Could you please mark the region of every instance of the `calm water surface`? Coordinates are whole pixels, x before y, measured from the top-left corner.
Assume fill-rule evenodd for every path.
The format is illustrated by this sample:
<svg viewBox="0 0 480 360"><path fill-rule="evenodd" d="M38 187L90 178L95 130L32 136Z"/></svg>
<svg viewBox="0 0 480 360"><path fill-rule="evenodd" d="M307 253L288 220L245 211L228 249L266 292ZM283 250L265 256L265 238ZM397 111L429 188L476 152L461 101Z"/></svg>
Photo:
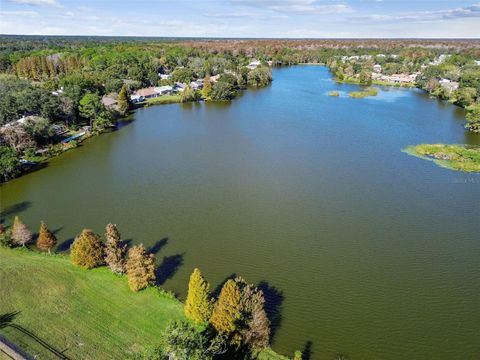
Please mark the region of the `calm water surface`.
<svg viewBox="0 0 480 360"><path fill-rule="evenodd" d="M422 143L480 143L480 139L463 130L464 114L461 109L433 100L417 90L384 89L373 99L328 98L328 90L353 91L357 86L335 84L325 67L301 66L275 70L273 85L259 91L248 91L230 104L177 104L141 109L135 113L135 121L118 131L87 141L84 145L51 161L48 167L1 186L1 205L8 222L17 213L34 229L43 218L57 232L62 248L68 248L69 240L85 226L102 233L106 222L117 222L124 238L155 248L163 286L184 297L189 275L194 267L200 267L214 288L235 272L252 282L261 283L267 294L271 315L277 312L273 349L290 354L297 349L311 348L312 359L332 359L336 353L344 353L351 359L480 359L480 176L451 171L400 152L406 145Z"/></svg>

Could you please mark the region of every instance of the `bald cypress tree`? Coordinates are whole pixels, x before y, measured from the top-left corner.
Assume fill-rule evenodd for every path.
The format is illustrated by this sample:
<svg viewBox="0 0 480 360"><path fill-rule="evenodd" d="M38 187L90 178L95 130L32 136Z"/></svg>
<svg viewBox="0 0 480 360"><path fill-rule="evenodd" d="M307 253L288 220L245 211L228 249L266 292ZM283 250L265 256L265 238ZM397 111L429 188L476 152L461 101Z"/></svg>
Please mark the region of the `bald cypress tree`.
<svg viewBox="0 0 480 360"><path fill-rule="evenodd" d="M184 309L186 317L192 320L201 323L207 323L212 313L212 303L209 290L210 286L208 282L203 277L199 269L195 268L190 277L188 288L188 293Z"/></svg>
<svg viewBox="0 0 480 360"><path fill-rule="evenodd" d="M12 228L11 235L11 241L13 245L15 245L20 246L18 245L24 246L32 240L32 234L31 232L26 225L22 222L18 216L15 216L14 221Z"/></svg>
<svg viewBox="0 0 480 360"><path fill-rule="evenodd" d="M126 113L128 111L129 105L129 99L126 85L124 84L123 84L118 96L118 102L119 108L122 113Z"/></svg>
<svg viewBox="0 0 480 360"><path fill-rule="evenodd" d="M121 242L120 234L115 224L109 223L106 227L106 231L105 235L106 239L105 250L105 261L113 272L118 273L125 273L125 260L126 246L122 245Z"/></svg>
<svg viewBox="0 0 480 360"><path fill-rule="evenodd" d="M141 290L154 283L156 278L155 271L155 262L153 254L147 254L142 244L131 248L128 253L128 258L126 264L126 270L128 278L128 284L131 290L136 291Z"/></svg>
<svg viewBox="0 0 480 360"><path fill-rule="evenodd" d="M230 335L237 329L236 322L241 316L240 312L241 308L240 302L241 296L240 289L234 280L230 279L223 286L219 297L214 307L210 322L215 329L221 334Z"/></svg>
<svg viewBox="0 0 480 360"><path fill-rule="evenodd" d="M71 254L70 254L72 263L86 269L90 269L102 265L103 261L103 246L98 235L94 234L91 230L84 229L75 239L71 247Z"/></svg>
<svg viewBox="0 0 480 360"><path fill-rule="evenodd" d="M51 249L56 245L57 241L56 237L55 236L48 228L46 224L42 221L41 224L39 232L39 236L36 243L37 248L44 251L49 251L47 252L51 253Z"/></svg>

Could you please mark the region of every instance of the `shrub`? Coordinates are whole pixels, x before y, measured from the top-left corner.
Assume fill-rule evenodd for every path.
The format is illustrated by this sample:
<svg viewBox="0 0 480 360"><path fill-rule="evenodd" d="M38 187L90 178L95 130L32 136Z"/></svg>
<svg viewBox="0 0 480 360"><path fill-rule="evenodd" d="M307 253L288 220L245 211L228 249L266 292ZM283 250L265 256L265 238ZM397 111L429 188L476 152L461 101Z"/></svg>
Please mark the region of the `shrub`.
<svg viewBox="0 0 480 360"><path fill-rule="evenodd" d="M219 297L215 305L210 321L213 327L220 333L228 335L233 333L236 329L236 323L240 316L240 296L241 298L240 290L235 281L230 279L223 286Z"/></svg>
<svg viewBox="0 0 480 360"><path fill-rule="evenodd" d="M99 266L103 264L103 247L99 236L95 234L90 230L84 229L75 239L71 247L71 254L70 254L72 263L86 269L90 269Z"/></svg>

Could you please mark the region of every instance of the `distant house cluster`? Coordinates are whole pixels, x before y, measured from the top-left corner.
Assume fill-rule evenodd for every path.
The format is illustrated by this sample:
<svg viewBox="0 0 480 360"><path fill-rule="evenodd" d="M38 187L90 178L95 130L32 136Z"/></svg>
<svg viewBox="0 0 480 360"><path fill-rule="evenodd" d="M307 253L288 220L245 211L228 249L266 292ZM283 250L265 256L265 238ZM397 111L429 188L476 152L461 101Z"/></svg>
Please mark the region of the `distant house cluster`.
<svg viewBox="0 0 480 360"><path fill-rule="evenodd" d="M147 99L159 97L160 96L174 94L183 92L188 85L192 90L202 90L204 81L202 78L197 80L193 81L188 84L177 82L172 86L171 85L167 85L155 87L151 87L138 89L135 93L130 96L131 103L136 103L141 102Z"/></svg>
<svg viewBox="0 0 480 360"><path fill-rule="evenodd" d="M418 73L408 74L399 74L385 75L380 73L381 69L381 67L378 73L374 70L372 74L372 78L373 80L377 80L398 84L413 84L415 81L417 77Z"/></svg>

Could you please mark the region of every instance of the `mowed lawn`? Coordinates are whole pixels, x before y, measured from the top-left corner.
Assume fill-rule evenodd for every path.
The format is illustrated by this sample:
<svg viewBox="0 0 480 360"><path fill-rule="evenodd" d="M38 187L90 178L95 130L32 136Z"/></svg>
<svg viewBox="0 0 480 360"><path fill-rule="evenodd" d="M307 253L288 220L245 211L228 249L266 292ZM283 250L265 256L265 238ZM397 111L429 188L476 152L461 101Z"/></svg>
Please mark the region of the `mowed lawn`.
<svg viewBox="0 0 480 360"><path fill-rule="evenodd" d="M8 249L0 247L0 315L11 312L19 312L13 322L29 331L58 351L62 351L70 359L122 359L134 352L156 344L162 332L170 320L184 318L182 303L152 288L136 293L129 290L125 277L115 275L107 268L84 270L72 265L67 257L55 255L42 254L22 249ZM0 329L1 334L32 355L38 355L39 359L53 359L58 358L34 340L17 329L8 326Z"/></svg>

